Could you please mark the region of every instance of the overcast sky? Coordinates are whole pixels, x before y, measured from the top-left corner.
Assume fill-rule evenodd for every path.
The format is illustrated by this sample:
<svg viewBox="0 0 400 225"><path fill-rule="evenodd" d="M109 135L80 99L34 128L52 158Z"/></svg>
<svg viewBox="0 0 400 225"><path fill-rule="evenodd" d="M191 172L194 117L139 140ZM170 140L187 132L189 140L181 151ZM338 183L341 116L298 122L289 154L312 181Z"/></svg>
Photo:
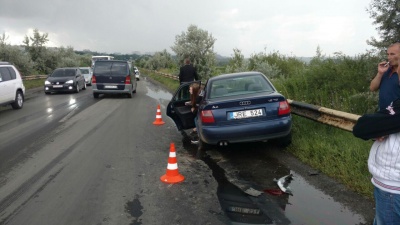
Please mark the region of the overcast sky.
<svg viewBox="0 0 400 225"><path fill-rule="evenodd" d="M192 24L203 30L208 31L216 40L214 47L215 52L224 56L233 56L233 48L239 48L247 58L253 53L278 51L285 55L310 57L315 56L316 50L319 45L324 55L330 56L335 52L341 52L349 56L354 56L372 48L365 43L372 36L378 38L378 34L366 9L370 6L370 0L228 0L113 0L0 0L0 34L4 33L8 36L7 43L14 44L21 44L25 35L31 36L33 29L37 28L41 32L50 34L48 46L64 47L71 46L76 50L88 49L94 51L110 53L154 52L164 50L173 53L170 47L174 45L175 37L182 34Z"/></svg>

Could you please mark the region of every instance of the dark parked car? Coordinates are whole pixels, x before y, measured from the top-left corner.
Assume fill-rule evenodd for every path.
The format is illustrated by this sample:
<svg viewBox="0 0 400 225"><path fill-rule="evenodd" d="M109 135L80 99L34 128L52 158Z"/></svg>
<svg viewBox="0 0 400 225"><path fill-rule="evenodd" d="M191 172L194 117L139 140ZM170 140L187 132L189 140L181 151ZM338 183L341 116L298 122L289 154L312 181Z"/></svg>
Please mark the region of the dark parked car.
<svg viewBox="0 0 400 225"><path fill-rule="evenodd" d="M136 93L137 84L136 79L134 73L129 65L127 61L117 60L106 60L102 61L96 61L93 71L92 80L92 86L93 94L94 98L98 98L100 94L124 94L131 98L132 98L133 93Z"/></svg>
<svg viewBox="0 0 400 225"><path fill-rule="evenodd" d="M80 69L77 67L68 67L64 68L58 68L53 71L45 81L44 90L45 94L49 94L53 92L74 92L78 93L81 89L84 90L86 89L86 83L84 77L81 73Z"/></svg>
<svg viewBox="0 0 400 225"><path fill-rule="evenodd" d="M203 98L199 105L197 120L199 141L200 147L205 146L205 144L218 145L224 146L232 143L262 141L273 139L277 139L285 146L291 143L291 135L292 119L290 111L290 107L285 97L279 93L264 74L257 72L244 72L220 75L210 78L205 85L203 93ZM191 83L182 84L175 93L167 108L167 115L172 118L179 130L189 129L195 127L194 119L195 115L190 111L191 106L186 106L185 102L190 101L189 86Z"/></svg>

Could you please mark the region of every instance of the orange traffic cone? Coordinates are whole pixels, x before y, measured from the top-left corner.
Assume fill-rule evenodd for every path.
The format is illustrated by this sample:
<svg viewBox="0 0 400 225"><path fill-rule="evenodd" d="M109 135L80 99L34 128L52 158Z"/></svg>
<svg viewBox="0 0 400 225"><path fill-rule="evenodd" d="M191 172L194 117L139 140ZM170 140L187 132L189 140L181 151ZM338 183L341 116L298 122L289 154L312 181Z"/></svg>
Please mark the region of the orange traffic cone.
<svg viewBox="0 0 400 225"><path fill-rule="evenodd" d="M174 143L171 143L170 146L170 150L166 174L160 177L161 181L167 183L176 183L180 182L184 180L184 176L180 174L179 174L177 162L176 157L175 147Z"/></svg>
<svg viewBox="0 0 400 225"><path fill-rule="evenodd" d="M157 108L156 119L153 123L155 125L162 125L166 123L162 120L162 119L160 107L160 106L159 104Z"/></svg>

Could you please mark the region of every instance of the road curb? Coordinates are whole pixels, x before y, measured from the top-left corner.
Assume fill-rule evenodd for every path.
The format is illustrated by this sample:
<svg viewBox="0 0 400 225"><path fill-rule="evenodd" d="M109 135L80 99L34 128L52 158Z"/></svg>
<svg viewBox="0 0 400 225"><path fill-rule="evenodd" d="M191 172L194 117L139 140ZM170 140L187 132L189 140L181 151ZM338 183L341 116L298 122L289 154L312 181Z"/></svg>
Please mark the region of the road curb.
<svg viewBox="0 0 400 225"><path fill-rule="evenodd" d="M27 89L25 92L25 100L32 98L33 96L39 93L43 92L43 87L36 87L38 88Z"/></svg>

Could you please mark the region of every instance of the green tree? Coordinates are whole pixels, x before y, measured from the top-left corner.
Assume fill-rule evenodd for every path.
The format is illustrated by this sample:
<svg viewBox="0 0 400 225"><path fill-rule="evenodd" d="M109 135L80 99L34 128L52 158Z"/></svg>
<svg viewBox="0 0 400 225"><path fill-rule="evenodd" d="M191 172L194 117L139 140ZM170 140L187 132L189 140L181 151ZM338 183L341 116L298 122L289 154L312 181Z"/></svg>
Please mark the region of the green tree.
<svg viewBox="0 0 400 225"><path fill-rule="evenodd" d="M152 70L157 70L161 68L167 68L171 69L175 67L175 63L173 59L172 58L171 54L166 51L166 49L165 49L161 52L156 52L151 58L146 61L145 67Z"/></svg>
<svg viewBox="0 0 400 225"><path fill-rule="evenodd" d="M248 63L245 59L244 56L239 49L235 48L234 47L233 52L234 52L232 58L230 58L229 62L225 70L227 73L240 72L247 71L248 69Z"/></svg>
<svg viewBox="0 0 400 225"><path fill-rule="evenodd" d="M47 48L46 50L45 44L49 41L47 33L41 34L40 33L38 29L34 29L32 37L25 36L25 38L23 42L25 44L25 48L27 52L29 52L30 56L32 60L35 64L35 68L37 72L48 72L46 68L46 61L44 57L47 53Z"/></svg>
<svg viewBox="0 0 400 225"><path fill-rule="evenodd" d="M385 50L389 45L395 42L400 41L400 0L371 0L370 7L366 10L370 13L370 17L374 19L373 24L378 25L377 29L381 40L378 40L372 36L370 40L367 40L367 43L381 50Z"/></svg>
<svg viewBox="0 0 400 225"><path fill-rule="evenodd" d="M197 68L200 79L204 80L208 78L212 75L215 63L215 59L214 44L216 40L213 36L206 31L201 29L194 25L190 25L186 33L183 31L181 35L177 35L175 39L175 45L170 48L176 53L176 54L181 65L185 57L189 56L192 61L194 66Z"/></svg>
<svg viewBox="0 0 400 225"><path fill-rule="evenodd" d="M6 36L4 32L0 37L0 61L6 61L11 63L17 67L19 71L22 75L31 75L33 71L33 64L29 56L22 51L18 46L10 46L12 45L6 43L8 36Z"/></svg>

